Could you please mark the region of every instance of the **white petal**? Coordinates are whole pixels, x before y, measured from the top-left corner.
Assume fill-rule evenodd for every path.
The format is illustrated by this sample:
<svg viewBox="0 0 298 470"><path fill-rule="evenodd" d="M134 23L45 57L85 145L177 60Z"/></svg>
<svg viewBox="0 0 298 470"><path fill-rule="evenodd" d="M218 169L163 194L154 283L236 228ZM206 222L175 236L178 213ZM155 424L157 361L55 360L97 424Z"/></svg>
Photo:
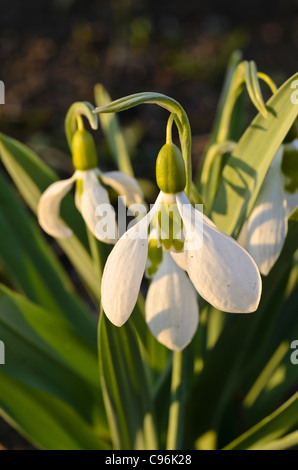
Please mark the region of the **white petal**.
<svg viewBox="0 0 298 470"><path fill-rule="evenodd" d="M199 316L199 312L196 293L186 273L178 267L172 259L169 253L163 252L163 261L154 276L148 291L146 301L146 321L152 333L158 341L170 349L179 351L185 348L191 341L197 329Z"/></svg>
<svg viewBox="0 0 298 470"><path fill-rule="evenodd" d="M287 232L287 204L283 187L284 182L279 165L275 165L270 167L269 171L265 179L253 209L247 221L247 249L256 262L262 274L267 275L275 263L281 252Z"/></svg>
<svg viewBox="0 0 298 470"><path fill-rule="evenodd" d="M173 259L178 266L183 270L185 271L187 270L186 266L185 257L185 252L177 252L171 251L170 254Z"/></svg>
<svg viewBox="0 0 298 470"><path fill-rule="evenodd" d="M88 171L82 172L83 186L80 202L80 207L81 213L89 229L94 235L98 239L107 243L115 243L117 239L116 215L114 210L110 203L108 193L104 187L99 183L98 178L97 171L92 170ZM105 232L101 226L102 225L106 228ZM101 224L103 218L105 223Z"/></svg>
<svg viewBox="0 0 298 470"><path fill-rule="evenodd" d="M143 193L136 179L126 174L119 171L113 171L109 172L100 172L100 176L102 180L105 184L110 186L121 196L126 196L126 205L129 206L133 204L140 204L144 203L144 198Z"/></svg>
<svg viewBox="0 0 298 470"><path fill-rule="evenodd" d="M126 232L118 241L109 256L105 265L101 285L102 305L105 313L111 322L117 326L122 326L127 320L131 314L136 303L138 296L142 279L145 269L148 251L148 226L160 206L160 196L151 210L145 217Z"/></svg>
<svg viewBox="0 0 298 470"><path fill-rule="evenodd" d="M189 233L193 230L193 221L195 217L202 217L203 219L203 243L201 248L194 250L190 249L185 251L185 260L188 274L196 289L200 295L212 305L220 310L235 313L248 313L256 310L260 299L261 291L261 278L257 267L254 261L248 253L233 239L221 231L207 218L193 208L188 212L183 211L183 204L190 204L184 192L177 195L177 202L186 230L186 241ZM201 233L198 233L198 246L201 238ZM190 235L196 237L196 232Z"/></svg>
<svg viewBox="0 0 298 470"><path fill-rule="evenodd" d="M68 238L72 236L72 230L60 219L60 206L63 198L70 190L76 178L76 172L72 177L66 180L58 181L49 186L45 192L42 195L39 202L37 211L39 223L44 230L50 235L57 238Z"/></svg>

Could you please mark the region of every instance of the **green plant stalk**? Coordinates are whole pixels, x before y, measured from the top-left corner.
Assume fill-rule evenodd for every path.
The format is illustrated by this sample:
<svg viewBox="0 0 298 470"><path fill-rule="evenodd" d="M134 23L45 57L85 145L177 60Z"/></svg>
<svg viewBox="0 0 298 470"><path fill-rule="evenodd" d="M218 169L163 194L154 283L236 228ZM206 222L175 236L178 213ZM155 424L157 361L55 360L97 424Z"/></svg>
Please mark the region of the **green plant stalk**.
<svg viewBox="0 0 298 470"><path fill-rule="evenodd" d="M174 450L178 449L181 442L181 423L182 405L181 394L183 359L183 352L174 352L173 355L172 375L171 390L172 397L169 412L168 432L167 437L166 450Z"/></svg>
<svg viewBox="0 0 298 470"><path fill-rule="evenodd" d="M100 249L98 244L99 242L98 241L91 231L86 227L88 238L90 250L93 262L95 274L97 275L99 280L98 286L98 291L97 298L100 303L101 298L100 289L100 285L102 276L103 268L103 262Z"/></svg>
<svg viewBox="0 0 298 470"><path fill-rule="evenodd" d="M183 449L184 443L186 407L188 391L188 385L190 381L190 376L193 372L193 364L191 360L191 348L189 347L183 351L174 351L173 354L172 370L171 389L171 403L169 411L168 429L166 447L167 450L174 450Z"/></svg>
<svg viewBox="0 0 298 470"><path fill-rule="evenodd" d="M85 116L87 118L92 129L96 130L98 127L98 118L93 114L94 106L87 102L76 102L71 105L68 111L65 120L65 131L70 150L72 151L72 139L75 133L79 126L83 126L82 116Z"/></svg>

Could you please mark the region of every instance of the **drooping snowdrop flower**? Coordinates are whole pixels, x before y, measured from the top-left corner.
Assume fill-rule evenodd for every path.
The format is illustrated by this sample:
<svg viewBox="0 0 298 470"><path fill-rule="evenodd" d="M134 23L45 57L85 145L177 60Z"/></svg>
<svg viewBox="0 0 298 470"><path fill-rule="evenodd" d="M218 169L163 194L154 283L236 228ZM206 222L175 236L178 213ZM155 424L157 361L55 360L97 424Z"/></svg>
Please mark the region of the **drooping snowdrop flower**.
<svg viewBox="0 0 298 470"><path fill-rule="evenodd" d="M256 310L260 299L261 289L261 280L257 266L249 254L233 239L218 229L211 221L191 205L184 191L185 183L185 174L184 163L179 149L171 143L167 143L161 150L157 159L156 171L157 183L161 191L149 213L122 236L113 249L105 266L101 286L103 310L113 324L117 326L123 325L131 314L136 303L148 256L148 227L154 217L159 242L165 249L170 250L170 255L177 264L177 268L166 255L148 292L149 298L146 308L147 320L153 334L171 349L182 349L191 339L197 326L197 311L194 307L190 281L201 296L218 309L229 312L249 313ZM164 227L161 221L163 211L167 212L169 206L177 208L172 218L176 218L176 214L180 214L180 222L174 222L168 232L168 238L163 237ZM183 304L189 308L189 319L182 311ZM182 271L178 271L178 267L186 271L189 277ZM175 274L169 275L174 268ZM160 298L154 300L156 294Z"/></svg>
<svg viewBox="0 0 298 470"><path fill-rule="evenodd" d="M115 243L117 239L117 227L114 208L110 204L108 193L103 184L112 187L120 196L124 196L127 207L134 203L139 204L143 202L143 194L136 180L128 175L118 171L102 172L97 166L97 156L94 142L91 134L84 129L78 129L74 135L72 142L73 163L76 170L71 178L62 181L58 181L49 186L41 197L38 208L38 220L43 229L53 237L62 238L69 238L72 234L72 230L60 219L60 206L63 198L76 183L75 201L77 208L81 213L90 231L94 234L96 238L107 243Z"/></svg>
<svg viewBox="0 0 298 470"><path fill-rule="evenodd" d="M298 141L296 138L292 143L283 145L278 150L270 166L252 211L249 216L242 229L239 236L238 241L251 255L258 265L260 272L264 275L268 275L278 258L282 250L286 238L288 227L288 223L287 218L298 205L298 185L297 174L295 181L294 166L296 164L296 174L298 169Z"/></svg>

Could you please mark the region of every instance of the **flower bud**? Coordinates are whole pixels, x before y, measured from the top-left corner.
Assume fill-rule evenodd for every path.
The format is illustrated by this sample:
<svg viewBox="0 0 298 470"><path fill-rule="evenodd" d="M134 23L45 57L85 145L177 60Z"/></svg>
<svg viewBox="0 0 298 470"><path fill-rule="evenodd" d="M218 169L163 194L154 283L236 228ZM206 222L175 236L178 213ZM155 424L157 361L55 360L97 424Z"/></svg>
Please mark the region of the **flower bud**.
<svg viewBox="0 0 298 470"><path fill-rule="evenodd" d="M93 169L97 167L97 156L96 149L93 137L89 132L84 129L78 129L75 133L72 140L72 155L74 168L77 170L84 171Z"/></svg>
<svg viewBox="0 0 298 470"><path fill-rule="evenodd" d="M166 143L161 149L158 155L156 163L156 178L157 184L162 192L170 194L175 194L180 192L184 190L186 183L186 179L185 166L183 158L181 152L177 146L172 143Z"/></svg>

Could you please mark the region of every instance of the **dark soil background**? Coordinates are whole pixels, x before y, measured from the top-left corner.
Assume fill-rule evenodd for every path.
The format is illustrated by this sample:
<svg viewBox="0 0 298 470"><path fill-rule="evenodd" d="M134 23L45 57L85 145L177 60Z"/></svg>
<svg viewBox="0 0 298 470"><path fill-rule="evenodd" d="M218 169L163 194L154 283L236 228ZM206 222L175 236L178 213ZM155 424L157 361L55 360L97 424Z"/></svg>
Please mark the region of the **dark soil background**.
<svg viewBox="0 0 298 470"><path fill-rule="evenodd" d="M55 0L1 0L0 29L0 78L6 85L6 104L0 106L0 131L19 139L35 148L57 172L63 173L70 163L65 154L67 147L63 129L65 115L72 102L81 100L93 102L93 86L100 81L105 85L113 99L141 91L155 91L170 95L181 103L189 115L194 136L193 157L198 162L213 121L228 59L235 49L242 49L244 59L256 61L259 70L267 73L280 85L283 81L297 71L298 45L298 3L294 0L273 0L269 1L245 0L234 2L215 0L178 1L120 0L103 1ZM144 106L121 114L121 122L132 129L137 143L137 151L143 158L135 158L134 165L138 176L154 175L154 160L163 141L167 113L155 107ZM29 445L0 420L0 449L31 449ZM108 156L99 131L96 135L99 145L103 145L103 159Z"/></svg>

